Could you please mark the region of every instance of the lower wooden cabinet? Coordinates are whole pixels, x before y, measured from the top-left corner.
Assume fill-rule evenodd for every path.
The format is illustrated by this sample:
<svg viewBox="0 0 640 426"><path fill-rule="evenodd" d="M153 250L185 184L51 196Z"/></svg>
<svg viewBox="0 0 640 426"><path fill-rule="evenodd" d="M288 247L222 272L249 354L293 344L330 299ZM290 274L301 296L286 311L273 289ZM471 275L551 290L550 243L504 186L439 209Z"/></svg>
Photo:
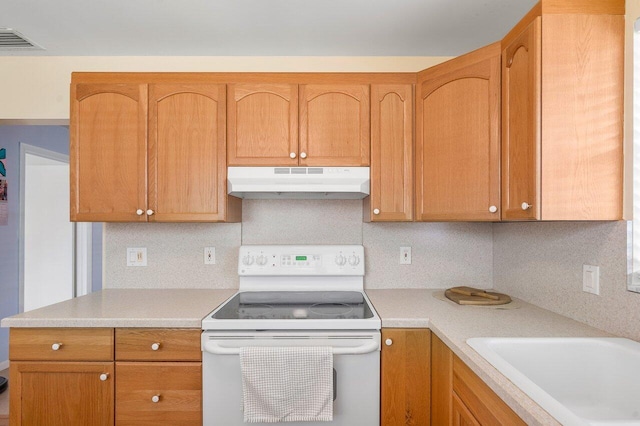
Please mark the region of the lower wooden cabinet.
<svg viewBox="0 0 640 426"><path fill-rule="evenodd" d="M388 328L382 330L381 368L381 426L418 426L430 424L430 340L431 332L427 329L392 329Z"/></svg>
<svg viewBox="0 0 640 426"><path fill-rule="evenodd" d="M197 425L202 423L202 372L201 363L185 362L117 362L116 367L117 382L116 391L116 424L124 426L153 425Z"/></svg>
<svg viewBox="0 0 640 426"><path fill-rule="evenodd" d="M202 425L202 372L199 329L148 329L78 328L12 328L10 334L10 426L71 426L156 425Z"/></svg>
<svg viewBox="0 0 640 426"><path fill-rule="evenodd" d="M81 425L102 426L113 425L114 417L114 385L113 362L50 362L12 361L10 367L10 426L37 426L58 426Z"/></svg>
<svg viewBox="0 0 640 426"><path fill-rule="evenodd" d="M432 395L432 425L503 425L514 426L527 424L499 397L460 359L436 336L432 334L431 338L432 346L432 359L431 368L433 372L431 385Z"/></svg>

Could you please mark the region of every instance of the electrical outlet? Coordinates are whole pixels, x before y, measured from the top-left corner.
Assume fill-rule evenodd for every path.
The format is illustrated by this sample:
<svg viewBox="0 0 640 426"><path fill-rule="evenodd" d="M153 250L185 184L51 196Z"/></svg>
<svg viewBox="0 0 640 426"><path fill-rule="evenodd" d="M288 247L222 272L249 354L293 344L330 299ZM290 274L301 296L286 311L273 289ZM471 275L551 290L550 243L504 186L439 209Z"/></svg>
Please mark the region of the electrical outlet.
<svg viewBox="0 0 640 426"><path fill-rule="evenodd" d="M205 247L204 250L204 264L210 265L216 263L215 252L215 247Z"/></svg>
<svg viewBox="0 0 640 426"><path fill-rule="evenodd" d="M590 265L583 265L583 291L597 295L599 295L599 267Z"/></svg>
<svg viewBox="0 0 640 426"><path fill-rule="evenodd" d="M147 248L127 248L127 266L147 266Z"/></svg>
<svg viewBox="0 0 640 426"><path fill-rule="evenodd" d="M412 263L411 254L411 247L400 247L400 264L410 264Z"/></svg>

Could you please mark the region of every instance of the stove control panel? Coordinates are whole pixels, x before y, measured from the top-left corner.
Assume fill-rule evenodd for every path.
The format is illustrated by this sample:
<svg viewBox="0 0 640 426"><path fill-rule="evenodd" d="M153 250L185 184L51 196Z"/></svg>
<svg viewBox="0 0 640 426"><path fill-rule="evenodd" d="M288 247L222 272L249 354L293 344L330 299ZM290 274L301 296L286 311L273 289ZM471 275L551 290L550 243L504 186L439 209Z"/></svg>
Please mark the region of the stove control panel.
<svg viewBox="0 0 640 426"><path fill-rule="evenodd" d="M307 276L326 275L347 275L364 276L364 247L360 245L300 246L280 245L264 246L260 245L240 246L238 270L240 276L246 276L303 275Z"/></svg>

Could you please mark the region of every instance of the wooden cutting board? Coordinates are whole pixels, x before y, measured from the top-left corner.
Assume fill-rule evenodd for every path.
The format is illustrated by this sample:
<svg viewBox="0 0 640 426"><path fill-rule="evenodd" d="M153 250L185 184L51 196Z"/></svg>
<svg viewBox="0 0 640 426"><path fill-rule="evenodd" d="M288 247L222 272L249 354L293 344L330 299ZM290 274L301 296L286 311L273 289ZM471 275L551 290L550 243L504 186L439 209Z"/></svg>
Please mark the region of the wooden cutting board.
<svg viewBox="0 0 640 426"><path fill-rule="evenodd" d="M450 289L445 290L445 296L454 302L461 305L501 305L511 303L511 298L507 295L500 293L482 290L469 287L459 287L462 289L480 292L485 292L490 295L497 297L497 299L491 299L484 297L467 295L456 293Z"/></svg>

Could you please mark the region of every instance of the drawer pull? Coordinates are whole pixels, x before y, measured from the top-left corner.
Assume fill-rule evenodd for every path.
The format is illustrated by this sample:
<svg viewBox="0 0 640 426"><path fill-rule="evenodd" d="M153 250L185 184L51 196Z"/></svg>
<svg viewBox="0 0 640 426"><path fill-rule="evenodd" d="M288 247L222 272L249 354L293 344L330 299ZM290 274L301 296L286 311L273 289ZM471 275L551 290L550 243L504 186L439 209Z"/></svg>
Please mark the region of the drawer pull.
<svg viewBox="0 0 640 426"><path fill-rule="evenodd" d="M388 346L391 346L393 343L392 339L388 338L385 340L385 344Z"/></svg>
<svg viewBox="0 0 640 426"><path fill-rule="evenodd" d="M63 343L54 343L53 345L52 343L51 349L55 351L57 351L61 348L62 344Z"/></svg>
<svg viewBox="0 0 640 426"><path fill-rule="evenodd" d="M151 344L151 348L154 352L155 351L159 350L160 346L160 343L156 343L158 342Z"/></svg>
<svg viewBox="0 0 640 426"><path fill-rule="evenodd" d="M101 381L106 381L108 379L109 375L109 373L102 373L99 377Z"/></svg>
<svg viewBox="0 0 640 426"><path fill-rule="evenodd" d="M151 401L154 403L158 403L160 400L160 395L154 395L153 397L152 395Z"/></svg>

